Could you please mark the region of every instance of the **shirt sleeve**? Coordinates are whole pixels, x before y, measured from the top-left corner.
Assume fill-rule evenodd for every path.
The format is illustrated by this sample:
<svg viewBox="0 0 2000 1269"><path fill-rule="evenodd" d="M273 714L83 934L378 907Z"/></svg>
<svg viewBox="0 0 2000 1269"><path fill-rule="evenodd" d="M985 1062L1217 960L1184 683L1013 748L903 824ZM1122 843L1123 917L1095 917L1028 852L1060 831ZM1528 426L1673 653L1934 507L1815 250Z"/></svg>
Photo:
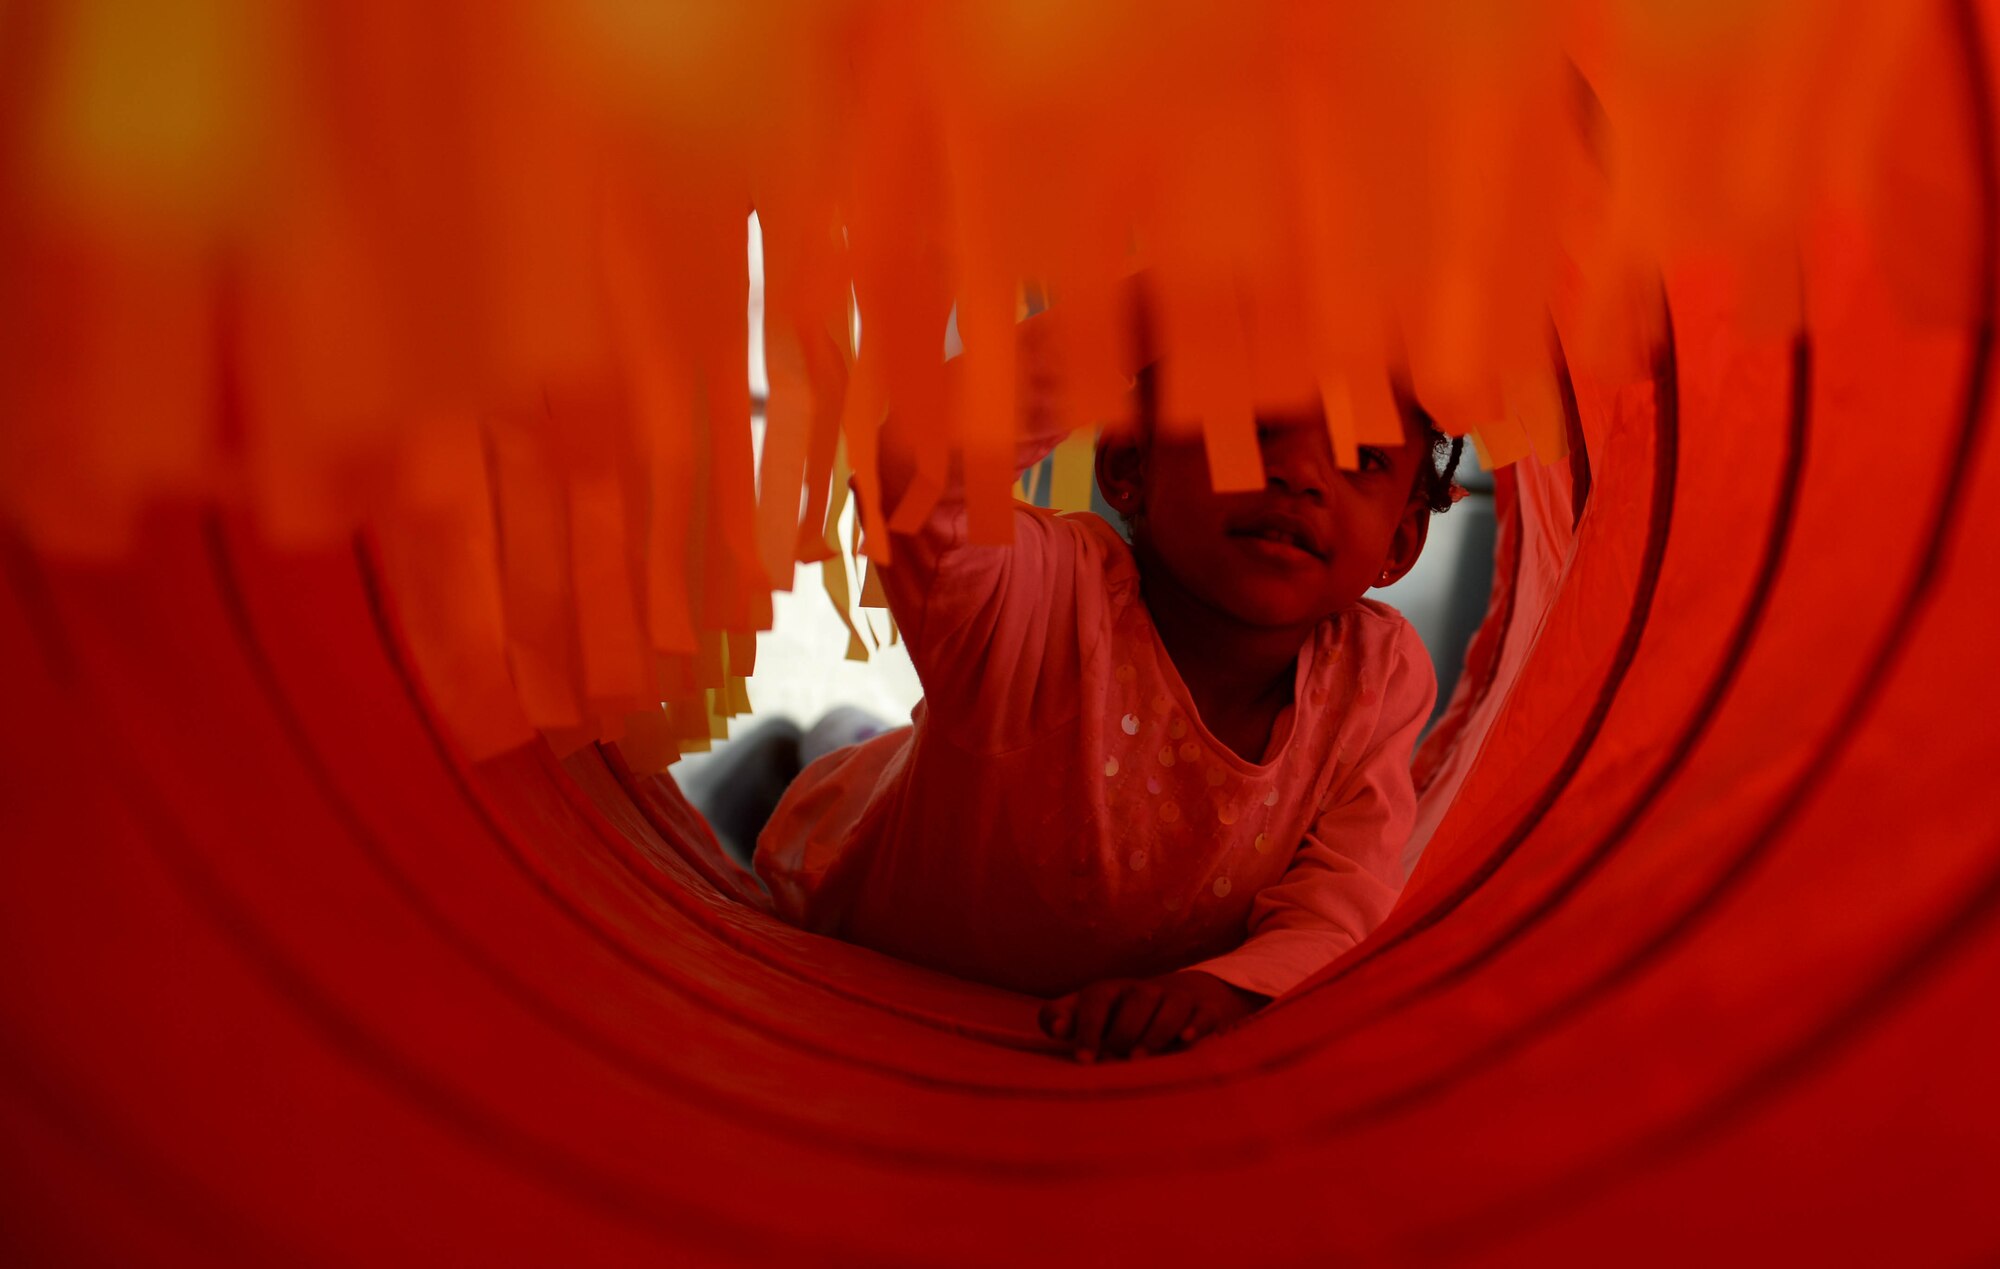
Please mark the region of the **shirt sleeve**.
<svg viewBox="0 0 2000 1269"><path fill-rule="evenodd" d="M1411 771L1412 750L1435 701L1436 680L1427 652L1411 627L1404 622L1394 645L1377 724L1362 757L1327 797L1284 875L1253 900L1247 941L1235 950L1193 966L1239 988L1270 997L1281 996L1333 962L1379 926L1398 899L1403 880L1399 854L1414 825L1416 799Z"/></svg>
<svg viewBox="0 0 2000 1269"><path fill-rule="evenodd" d="M929 726L969 751L1002 752L1065 722L1081 708L1078 690L1093 624L1089 618L1101 588L1105 547L1081 520L1016 502L1010 545L970 544L962 489L954 479L916 533L894 536L891 563L881 569L882 586L924 689ZM1033 426L1016 448L1016 474L1043 460L1061 438L1061 433Z"/></svg>

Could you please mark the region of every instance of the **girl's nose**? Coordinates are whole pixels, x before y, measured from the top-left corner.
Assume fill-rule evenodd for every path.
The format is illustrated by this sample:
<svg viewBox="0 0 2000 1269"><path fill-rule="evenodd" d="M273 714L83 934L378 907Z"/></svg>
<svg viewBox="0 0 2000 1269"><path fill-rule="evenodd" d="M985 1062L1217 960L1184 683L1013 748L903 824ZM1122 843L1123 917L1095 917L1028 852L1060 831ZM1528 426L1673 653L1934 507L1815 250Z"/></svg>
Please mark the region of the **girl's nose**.
<svg viewBox="0 0 2000 1269"><path fill-rule="evenodd" d="M1316 501L1324 499L1323 482L1301 477L1295 474L1289 476L1273 469L1267 463L1268 483L1269 487L1280 492L1308 498Z"/></svg>
<svg viewBox="0 0 2000 1269"><path fill-rule="evenodd" d="M1327 463L1300 437L1273 438L1263 446L1263 456L1268 486L1280 492L1317 500L1324 500L1329 481L1326 471Z"/></svg>

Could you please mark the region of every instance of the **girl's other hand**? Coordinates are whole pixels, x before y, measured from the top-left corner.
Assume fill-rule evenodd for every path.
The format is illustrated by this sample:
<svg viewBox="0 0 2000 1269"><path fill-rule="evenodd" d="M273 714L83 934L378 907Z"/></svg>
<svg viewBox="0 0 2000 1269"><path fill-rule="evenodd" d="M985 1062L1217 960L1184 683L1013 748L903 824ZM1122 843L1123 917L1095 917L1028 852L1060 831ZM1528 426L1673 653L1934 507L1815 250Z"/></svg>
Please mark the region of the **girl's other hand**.
<svg viewBox="0 0 2000 1269"><path fill-rule="evenodd" d="M1078 1061L1089 1063L1101 1056L1138 1057L1186 1046L1206 1035L1239 1022L1267 1002L1269 998L1234 987L1206 971L1186 970L1151 978L1104 980L1044 1005L1040 1017L1042 1028L1052 1037L1070 1042Z"/></svg>

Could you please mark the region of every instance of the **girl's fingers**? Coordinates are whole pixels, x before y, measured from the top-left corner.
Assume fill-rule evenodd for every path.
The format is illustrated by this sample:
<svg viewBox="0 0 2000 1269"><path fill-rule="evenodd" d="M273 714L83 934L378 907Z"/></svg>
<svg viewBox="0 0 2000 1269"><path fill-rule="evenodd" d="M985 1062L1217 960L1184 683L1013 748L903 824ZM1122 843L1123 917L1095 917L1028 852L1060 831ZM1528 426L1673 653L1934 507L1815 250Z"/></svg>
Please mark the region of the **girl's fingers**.
<svg viewBox="0 0 2000 1269"><path fill-rule="evenodd" d="M1046 1034L1058 1039L1069 1039L1074 1024L1076 1007L1075 994L1045 1004L1040 1013L1040 1023Z"/></svg>
<svg viewBox="0 0 2000 1269"><path fill-rule="evenodd" d="M1107 1028L1103 1047L1106 1052L1119 1057L1129 1056L1154 1019L1163 994L1158 988L1141 984L1126 988L1118 997Z"/></svg>
<svg viewBox="0 0 2000 1269"><path fill-rule="evenodd" d="M1083 990L1078 996L1073 1029L1070 1038L1073 1042L1078 1060L1088 1062L1095 1060L1102 1047L1104 1030L1112 1007L1122 992L1123 984L1097 984Z"/></svg>
<svg viewBox="0 0 2000 1269"><path fill-rule="evenodd" d="M1190 1019L1182 1029L1179 1038L1182 1044L1189 1044L1207 1035L1216 1029L1216 1021L1213 1016L1207 1009L1196 1006Z"/></svg>
<svg viewBox="0 0 2000 1269"><path fill-rule="evenodd" d="M1141 1052L1164 1052L1172 1047L1193 1016L1195 1008L1193 1000L1184 992L1168 991L1163 997L1152 1021L1134 1051L1135 1055Z"/></svg>

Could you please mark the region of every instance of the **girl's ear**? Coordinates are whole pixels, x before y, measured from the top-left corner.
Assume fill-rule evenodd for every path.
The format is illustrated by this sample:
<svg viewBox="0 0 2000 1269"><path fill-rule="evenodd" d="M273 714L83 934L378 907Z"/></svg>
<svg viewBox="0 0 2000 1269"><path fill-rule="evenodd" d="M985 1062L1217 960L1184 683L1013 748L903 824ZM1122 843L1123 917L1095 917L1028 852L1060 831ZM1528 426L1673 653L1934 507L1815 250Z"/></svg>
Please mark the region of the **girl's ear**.
<svg viewBox="0 0 2000 1269"><path fill-rule="evenodd" d="M1377 586L1388 586L1400 580L1414 567L1426 543L1431 516L1427 502L1413 495L1408 501L1394 531Z"/></svg>
<svg viewBox="0 0 2000 1269"><path fill-rule="evenodd" d="M1143 500L1145 456L1143 448L1132 437L1107 433L1100 441L1095 453L1095 473L1099 488L1106 502L1121 516L1129 520L1142 508Z"/></svg>

